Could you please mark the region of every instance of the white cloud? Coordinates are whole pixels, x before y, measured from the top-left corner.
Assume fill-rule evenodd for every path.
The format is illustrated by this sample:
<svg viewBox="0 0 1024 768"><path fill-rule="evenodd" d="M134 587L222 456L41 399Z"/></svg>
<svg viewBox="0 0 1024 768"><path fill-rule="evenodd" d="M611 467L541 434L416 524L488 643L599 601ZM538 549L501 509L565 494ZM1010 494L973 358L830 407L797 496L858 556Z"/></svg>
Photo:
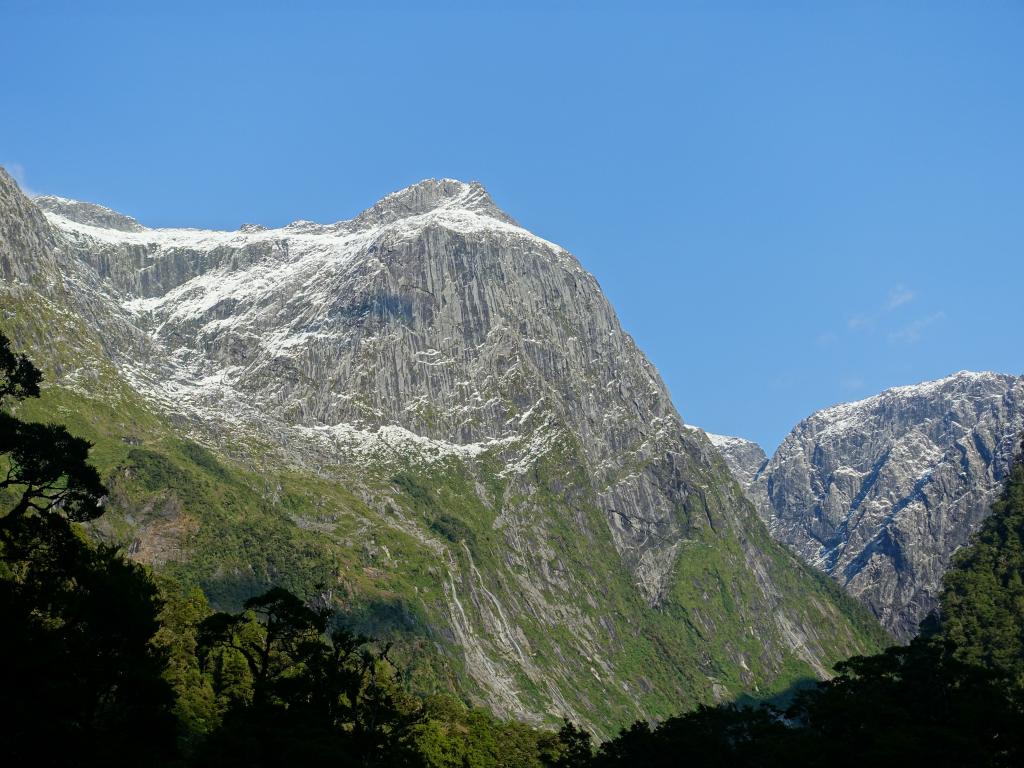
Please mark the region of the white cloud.
<svg viewBox="0 0 1024 768"><path fill-rule="evenodd" d="M873 331L876 325L880 323L886 316L898 308L912 302L916 296L916 292L899 283L890 291L884 304L872 311L858 313L848 318L846 324L848 329L854 331Z"/></svg>
<svg viewBox="0 0 1024 768"><path fill-rule="evenodd" d="M890 293L886 306L887 311L891 311L899 307L912 301L915 297L915 292L901 285L897 285Z"/></svg>
<svg viewBox="0 0 1024 768"><path fill-rule="evenodd" d="M858 330L866 328L873 327L874 323L874 318L870 316L862 314L858 314L849 318L847 321L847 327L851 330Z"/></svg>
<svg viewBox="0 0 1024 768"><path fill-rule="evenodd" d="M897 343L912 344L917 342L927 328L945 318L945 313L940 311L928 316L920 318L897 330L889 334L889 338L890 342Z"/></svg>

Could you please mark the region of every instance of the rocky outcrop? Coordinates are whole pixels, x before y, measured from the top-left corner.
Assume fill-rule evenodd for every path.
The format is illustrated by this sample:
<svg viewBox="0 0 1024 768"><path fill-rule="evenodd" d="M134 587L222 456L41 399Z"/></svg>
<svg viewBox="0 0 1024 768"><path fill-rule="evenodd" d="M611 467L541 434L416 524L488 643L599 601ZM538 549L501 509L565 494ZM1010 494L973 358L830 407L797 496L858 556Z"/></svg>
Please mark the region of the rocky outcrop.
<svg viewBox="0 0 1024 768"><path fill-rule="evenodd" d="M0 277L8 284L29 284L44 290L59 278L53 254L57 238L40 209L22 194L13 180L4 169L0 167Z"/></svg>
<svg viewBox="0 0 1024 768"><path fill-rule="evenodd" d="M706 433L707 437L721 455L735 478L744 489L748 488L767 462L768 458L762 447L758 444L743 438Z"/></svg>
<svg viewBox="0 0 1024 768"><path fill-rule="evenodd" d="M821 410L799 424L746 488L751 499L758 505L775 538L791 547L807 562L827 572L875 613L889 630L904 641L915 635L919 623L935 606L942 579L954 550L966 544L985 516L1008 471L1024 425L1024 377L986 373L962 372L941 380L889 390L873 398ZM738 479L748 470L736 469Z"/></svg>
<svg viewBox="0 0 1024 768"><path fill-rule="evenodd" d="M82 202L51 195L40 195L33 199L34 204L43 210L59 215L67 220L100 228L125 232L139 232L146 229L134 219L100 205Z"/></svg>

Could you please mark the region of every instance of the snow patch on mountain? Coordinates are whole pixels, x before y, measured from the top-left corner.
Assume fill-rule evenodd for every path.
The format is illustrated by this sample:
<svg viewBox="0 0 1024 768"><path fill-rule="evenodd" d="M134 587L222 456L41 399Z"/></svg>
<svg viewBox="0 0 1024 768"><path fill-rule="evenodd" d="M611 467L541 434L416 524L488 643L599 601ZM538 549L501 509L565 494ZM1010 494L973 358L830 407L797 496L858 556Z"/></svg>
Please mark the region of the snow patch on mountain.
<svg viewBox="0 0 1024 768"><path fill-rule="evenodd" d="M684 425L687 429L702 432L708 439L722 457L730 471L742 488L746 491L756 475L767 461L767 456L759 444L741 437L720 435L706 431L691 425Z"/></svg>
<svg viewBox="0 0 1024 768"><path fill-rule="evenodd" d="M943 575L955 550L966 543L986 516L1017 449L1024 426L1024 377L986 372L962 371L938 380L893 388L868 398L823 409L798 424L745 489L778 539L792 547L805 561L829 573L873 610L887 628L902 639L912 637L920 620L935 606Z"/></svg>

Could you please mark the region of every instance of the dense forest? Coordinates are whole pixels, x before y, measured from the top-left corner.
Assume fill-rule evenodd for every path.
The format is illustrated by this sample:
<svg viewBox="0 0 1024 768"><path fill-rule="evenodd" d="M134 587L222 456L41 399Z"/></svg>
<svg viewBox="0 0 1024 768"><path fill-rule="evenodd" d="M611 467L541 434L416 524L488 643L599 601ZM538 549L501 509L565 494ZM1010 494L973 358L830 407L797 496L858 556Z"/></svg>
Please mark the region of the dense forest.
<svg viewBox="0 0 1024 768"><path fill-rule="evenodd" d="M277 586L247 601L239 612L214 612L200 590L188 590L130 561L116 548L90 541L79 526L103 515L106 490L88 460L89 445L59 425L26 422L17 417L17 403L39 395L41 374L0 335L0 652L5 660L0 685L0 757L9 765L431 766L436 768L539 766L837 766L885 763L944 765L1020 765L1024 757L1024 460L1017 462L990 517L946 577L940 608L912 643L838 664L834 678L793 692L786 700L732 702L681 714L658 724L636 722L602 745L569 721L557 733L498 719L449 695L414 695L388 645L350 631L344 618L318 597L297 596Z"/></svg>

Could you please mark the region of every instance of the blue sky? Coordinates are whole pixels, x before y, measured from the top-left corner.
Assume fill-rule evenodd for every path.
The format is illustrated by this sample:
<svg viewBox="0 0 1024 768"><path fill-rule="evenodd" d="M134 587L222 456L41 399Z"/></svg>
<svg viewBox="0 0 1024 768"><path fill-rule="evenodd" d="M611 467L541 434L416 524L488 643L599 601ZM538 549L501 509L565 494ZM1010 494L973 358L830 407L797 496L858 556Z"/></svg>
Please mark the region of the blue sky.
<svg viewBox="0 0 1024 768"><path fill-rule="evenodd" d="M1024 2L724 2L655 4L439 3L429 13L412 4L280 3L165 4L37 3L0 1L2 113L0 159L30 190L101 202L150 224L234 228L247 221L277 226L299 218L328 222L350 217L388 192L427 177L478 179L521 224L567 247L596 275L627 328L661 371L685 420L713 431L746 436L772 448L797 421L819 407L968 368L1024 373Z"/></svg>

